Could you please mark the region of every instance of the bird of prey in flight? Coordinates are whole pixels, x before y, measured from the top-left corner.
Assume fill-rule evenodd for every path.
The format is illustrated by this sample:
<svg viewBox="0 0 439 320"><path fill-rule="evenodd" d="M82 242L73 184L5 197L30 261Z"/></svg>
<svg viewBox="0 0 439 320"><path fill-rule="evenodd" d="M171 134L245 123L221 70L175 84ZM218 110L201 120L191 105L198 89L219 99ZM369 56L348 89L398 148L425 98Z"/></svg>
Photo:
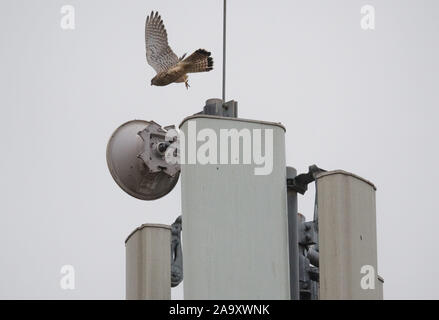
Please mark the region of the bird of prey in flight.
<svg viewBox="0 0 439 320"><path fill-rule="evenodd" d="M186 54L179 58L172 50L168 44L167 33L162 19L158 12L151 12L146 21L145 29L146 51L147 63L153 67L157 74L151 81L151 85L160 86L165 86L171 83L180 83L184 82L187 88L189 88L188 77L188 73L206 72L213 69L213 60L210 52L200 48L186 58Z"/></svg>

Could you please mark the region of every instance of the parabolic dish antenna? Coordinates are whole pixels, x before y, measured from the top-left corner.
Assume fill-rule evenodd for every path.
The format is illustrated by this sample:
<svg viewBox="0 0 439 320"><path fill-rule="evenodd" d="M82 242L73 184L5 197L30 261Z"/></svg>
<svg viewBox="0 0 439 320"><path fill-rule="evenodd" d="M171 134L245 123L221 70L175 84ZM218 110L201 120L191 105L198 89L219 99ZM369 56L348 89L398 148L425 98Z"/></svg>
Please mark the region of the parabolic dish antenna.
<svg viewBox="0 0 439 320"><path fill-rule="evenodd" d="M173 175L168 174L164 172L148 168L144 161L140 155L145 152L145 141L139 134L148 126L155 123L142 120L134 120L125 123L118 128L112 135L107 146L106 156L108 167L112 176L116 182L125 192L134 197L143 200L154 200L162 197L169 193L175 186L179 178L179 171Z"/></svg>

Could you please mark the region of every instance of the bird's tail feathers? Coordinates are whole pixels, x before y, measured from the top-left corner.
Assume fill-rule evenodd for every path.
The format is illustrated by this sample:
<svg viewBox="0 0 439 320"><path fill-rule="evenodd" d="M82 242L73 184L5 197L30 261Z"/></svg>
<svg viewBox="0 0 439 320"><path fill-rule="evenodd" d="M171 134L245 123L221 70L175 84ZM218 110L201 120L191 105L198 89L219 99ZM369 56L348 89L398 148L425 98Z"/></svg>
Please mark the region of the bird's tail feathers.
<svg viewBox="0 0 439 320"><path fill-rule="evenodd" d="M193 53L185 59L183 60L185 72L188 73L204 72L211 71L213 68L213 60L211 56L211 52L209 52L203 49L198 49Z"/></svg>

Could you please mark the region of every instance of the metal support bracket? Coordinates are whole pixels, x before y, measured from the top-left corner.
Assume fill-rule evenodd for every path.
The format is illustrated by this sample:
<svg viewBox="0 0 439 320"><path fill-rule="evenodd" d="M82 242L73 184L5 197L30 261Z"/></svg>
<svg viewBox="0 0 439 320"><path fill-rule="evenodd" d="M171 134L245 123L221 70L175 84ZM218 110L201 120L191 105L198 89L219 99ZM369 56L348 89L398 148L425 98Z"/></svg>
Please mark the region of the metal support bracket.
<svg viewBox="0 0 439 320"><path fill-rule="evenodd" d="M317 300L319 288L319 271L318 234L317 202L315 202L314 215L314 220L306 222L305 217L297 212L297 193L304 194L307 190L308 184L314 181L318 173L326 171L319 168L315 165L311 165L308 173L296 176L296 170L291 167L287 167L287 197L289 226L290 270L290 295L292 299L309 300Z"/></svg>
<svg viewBox="0 0 439 320"><path fill-rule="evenodd" d="M313 221L306 222L304 216L299 213L298 220L298 234L299 256L300 300L319 300L319 262L318 241L318 218L317 195L317 188L316 190L316 195ZM301 174L293 178L287 178L287 188L303 195L308 189L308 184L315 181L317 174L327 171L313 165L308 168L309 169L308 173Z"/></svg>
<svg viewBox="0 0 439 320"><path fill-rule="evenodd" d="M179 285L183 279L183 257L181 243L182 219L180 215L171 226L171 287L175 287Z"/></svg>
<svg viewBox="0 0 439 320"><path fill-rule="evenodd" d="M308 184L314 181L317 174L322 172L326 172L326 170L320 168L315 165L310 165L308 173L302 174L299 175L292 179L287 179L287 187L303 195L307 191L308 187Z"/></svg>
<svg viewBox="0 0 439 320"><path fill-rule="evenodd" d="M224 104L222 99L210 99L206 101L206 104L202 111L198 114L212 115L215 116L228 117L237 118L238 114L238 104L236 101L232 100L225 103Z"/></svg>
<svg viewBox="0 0 439 320"><path fill-rule="evenodd" d="M168 126L163 128L158 124L153 121L150 121L146 128L138 133L138 134L142 139L144 143L143 152L138 155L138 158L142 159L149 170L150 173L156 173L163 172L167 174L168 176L173 177L180 172L180 165L177 163L171 163L166 159L165 154L167 149L172 143L177 141L177 137L173 136L173 141L167 141L166 136L169 130L174 130L176 126ZM178 153L178 150L174 151Z"/></svg>
<svg viewBox="0 0 439 320"><path fill-rule="evenodd" d="M313 245L318 243L318 235L317 224L313 221L307 221L309 222L304 222L299 225L299 244L301 245L308 246Z"/></svg>

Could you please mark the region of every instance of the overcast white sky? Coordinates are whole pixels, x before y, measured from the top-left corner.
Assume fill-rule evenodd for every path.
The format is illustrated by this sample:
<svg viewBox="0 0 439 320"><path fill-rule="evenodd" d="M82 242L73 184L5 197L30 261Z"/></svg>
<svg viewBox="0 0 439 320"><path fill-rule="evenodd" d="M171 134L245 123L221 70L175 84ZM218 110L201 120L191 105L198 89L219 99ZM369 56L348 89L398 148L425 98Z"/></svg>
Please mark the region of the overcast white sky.
<svg viewBox="0 0 439 320"><path fill-rule="evenodd" d="M2 148L0 160L0 298L121 299L125 298L125 237L141 223L171 223L180 213L180 183L168 196L150 203L130 198L115 184L107 169L105 154L108 138L121 123L134 119L154 120L162 125L179 124L184 117L200 111L207 98L221 97L222 1L119 0L67 1L1 0L0 5L0 144ZM228 67L227 98L238 100L240 117L284 123L286 127L287 163L302 172L314 163L325 169L345 169L374 182L377 187L378 272L385 278L384 293L386 299L438 298L439 272L437 183L439 174L436 168L438 161L439 2L434 0L411 0L361 1L353 0L273 1L229 0ZM178 55L200 48L211 50L217 67L213 72L190 76L191 89L187 91L182 84L161 88L148 85L155 72L145 63L144 26L146 14L158 9L164 19L171 46ZM360 8L367 3L376 8L376 30L367 32L360 28ZM59 286L61 265L72 264L76 271L76 289L64 291ZM60 8L68 3L76 8L76 30L60 29ZM313 190L299 200L299 210L311 219L313 211ZM182 298L180 287L173 291L174 298Z"/></svg>

